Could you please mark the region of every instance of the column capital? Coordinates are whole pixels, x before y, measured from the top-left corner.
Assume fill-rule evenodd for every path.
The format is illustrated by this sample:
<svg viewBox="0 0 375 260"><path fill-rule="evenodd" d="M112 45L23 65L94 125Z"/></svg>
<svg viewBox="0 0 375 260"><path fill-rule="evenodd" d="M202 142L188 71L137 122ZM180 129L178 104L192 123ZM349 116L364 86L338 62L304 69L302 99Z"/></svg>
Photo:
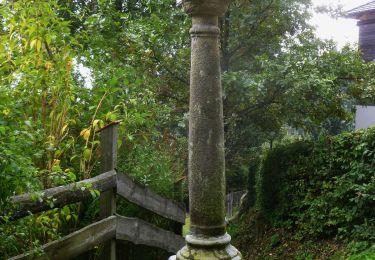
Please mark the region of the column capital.
<svg viewBox="0 0 375 260"><path fill-rule="evenodd" d="M228 7L230 0L183 0L183 5L185 12L192 16L222 16L226 11Z"/></svg>

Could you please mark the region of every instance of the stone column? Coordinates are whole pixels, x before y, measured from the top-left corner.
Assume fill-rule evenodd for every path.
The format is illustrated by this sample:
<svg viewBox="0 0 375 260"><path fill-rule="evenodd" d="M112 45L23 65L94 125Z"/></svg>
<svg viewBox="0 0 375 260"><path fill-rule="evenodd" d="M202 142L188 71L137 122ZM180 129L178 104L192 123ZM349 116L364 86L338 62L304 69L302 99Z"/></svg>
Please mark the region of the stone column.
<svg viewBox="0 0 375 260"><path fill-rule="evenodd" d="M191 45L190 109L189 134L189 182L190 216L191 222L190 231L186 238L187 245L177 253L177 259L237 259L241 259L241 255L230 243L231 237L225 232L225 171L223 113L220 62L218 17L226 11L229 0L183 0L184 9L192 18L193 25L190 31L192 40Z"/></svg>

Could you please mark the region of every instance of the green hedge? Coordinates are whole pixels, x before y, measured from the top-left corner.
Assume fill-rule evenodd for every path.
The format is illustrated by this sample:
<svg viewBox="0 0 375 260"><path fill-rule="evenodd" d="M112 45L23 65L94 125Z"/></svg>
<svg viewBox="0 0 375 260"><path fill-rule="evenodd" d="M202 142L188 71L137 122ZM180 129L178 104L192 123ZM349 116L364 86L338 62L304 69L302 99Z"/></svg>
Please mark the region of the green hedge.
<svg viewBox="0 0 375 260"><path fill-rule="evenodd" d="M247 193L246 205L245 205L247 209L254 207L256 203L256 197L257 199L256 190L256 174L258 170L260 164L260 160L258 157L253 159L249 162L248 170Z"/></svg>
<svg viewBox="0 0 375 260"><path fill-rule="evenodd" d="M268 152L262 161L257 182L258 198L257 204L263 213L272 218L275 223L285 227L297 229L304 235L320 237L334 237L351 240L375 242L375 128L351 133L346 133L333 137L325 137L314 143L308 141L282 145Z"/></svg>
<svg viewBox="0 0 375 260"><path fill-rule="evenodd" d="M299 174L289 174L292 167L300 162L302 157L309 156L312 144L307 142L297 142L286 145L281 145L267 152L263 159L259 170L259 174L257 182L258 204L262 212L266 215L270 216L275 215L280 215L279 211L287 208L289 204L288 202L289 198L285 193L287 187L290 179Z"/></svg>

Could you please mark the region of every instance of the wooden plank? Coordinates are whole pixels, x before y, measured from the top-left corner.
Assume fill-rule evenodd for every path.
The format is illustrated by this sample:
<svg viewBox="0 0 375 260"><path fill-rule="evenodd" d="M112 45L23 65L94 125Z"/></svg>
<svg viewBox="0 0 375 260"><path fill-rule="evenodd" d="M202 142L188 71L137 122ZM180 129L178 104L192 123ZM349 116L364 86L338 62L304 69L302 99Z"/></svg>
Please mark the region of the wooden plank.
<svg viewBox="0 0 375 260"><path fill-rule="evenodd" d="M131 179L130 177L125 174L119 172L117 175L117 194L118 194L129 201L149 210L162 216L180 223L185 223L185 210L180 206L176 203L161 196L153 192L147 188Z"/></svg>
<svg viewBox="0 0 375 260"><path fill-rule="evenodd" d="M98 244L106 241L115 237L116 233L117 216L112 216L98 222L94 223L71 234L58 240L52 242L47 244L42 247L45 253L44 255L40 256L34 256L31 252L16 256L9 259L10 260L32 259L41 260L51 259L56 260L65 260L70 259L79 255L84 252L89 250L93 248Z"/></svg>
<svg viewBox="0 0 375 260"><path fill-rule="evenodd" d="M135 218L130 218L118 216L117 222L116 235L116 239L130 241L135 244L140 244L160 248L172 253L175 253L185 245L185 241L183 237L175 234L172 232L164 230L148 223L142 220Z"/></svg>
<svg viewBox="0 0 375 260"><path fill-rule="evenodd" d="M29 215L29 212L36 213L51 209L49 202L53 202L54 208L59 208L65 205L78 202L90 197L91 195L87 187L90 186L94 189L98 190L101 192L114 189L112 188L116 186L116 170L112 170L92 178L78 182L41 191L41 195L35 201L35 196L31 193L24 194L12 197L11 200L16 204L20 204L20 209L14 212L9 220L15 220L23 217Z"/></svg>
<svg viewBox="0 0 375 260"><path fill-rule="evenodd" d="M103 172L115 169L117 166L117 150L118 128L118 122L115 122L101 129L100 136L101 140L100 144L101 148L101 169Z"/></svg>
<svg viewBox="0 0 375 260"><path fill-rule="evenodd" d="M115 122L101 129L100 135L101 139L101 169L103 172L113 170L117 167L117 151L118 129L118 122ZM100 217L103 219L109 216L112 216L116 211L116 191L114 186L114 188L104 192L100 196ZM100 259L112 260L116 259L116 240L111 240L104 243L104 247L101 253Z"/></svg>

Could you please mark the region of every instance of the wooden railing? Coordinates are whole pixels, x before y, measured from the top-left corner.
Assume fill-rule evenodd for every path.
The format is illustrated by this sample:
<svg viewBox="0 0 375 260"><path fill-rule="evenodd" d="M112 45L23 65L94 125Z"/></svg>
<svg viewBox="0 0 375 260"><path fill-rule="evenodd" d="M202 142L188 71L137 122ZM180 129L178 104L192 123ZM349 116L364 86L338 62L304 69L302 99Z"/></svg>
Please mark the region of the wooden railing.
<svg viewBox="0 0 375 260"><path fill-rule="evenodd" d="M116 194L129 201L175 222L181 227L185 221L185 210L180 205L153 192L135 181L127 175L116 170L117 146L117 129L118 125L114 122L101 130L102 167L103 173L95 177L71 184L41 191L37 200L35 200L35 194L23 194L10 198L14 203L19 205L19 209L12 213L9 220L16 220L32 213L38 213L51 209L50 202L54 203L54 208L60 208L68 204L79 202L91 197L90 190L94 189L100 191L100 212L101 220L72 233L58 240L49 243L41 246L45 254L41 256L36 256L31 252L13 257L9 259L70 259L104 243L104 249L100 259L116 259L116 240L125 240L137 244L146 245L163 249L171 253L176 253L185 243L184 238L179 234L164 230L140 219L124 217L116 214Z"/></svg>
<svg viewBox="0 0 375 260"><path fill-rule="evenodd" d="M240 191L232 192L226 195L226 202L225 200L226 206L226 216L229 218L231 218L239 208L241 200L241 199L247 192L247 190L244 190Z"/></svg>

